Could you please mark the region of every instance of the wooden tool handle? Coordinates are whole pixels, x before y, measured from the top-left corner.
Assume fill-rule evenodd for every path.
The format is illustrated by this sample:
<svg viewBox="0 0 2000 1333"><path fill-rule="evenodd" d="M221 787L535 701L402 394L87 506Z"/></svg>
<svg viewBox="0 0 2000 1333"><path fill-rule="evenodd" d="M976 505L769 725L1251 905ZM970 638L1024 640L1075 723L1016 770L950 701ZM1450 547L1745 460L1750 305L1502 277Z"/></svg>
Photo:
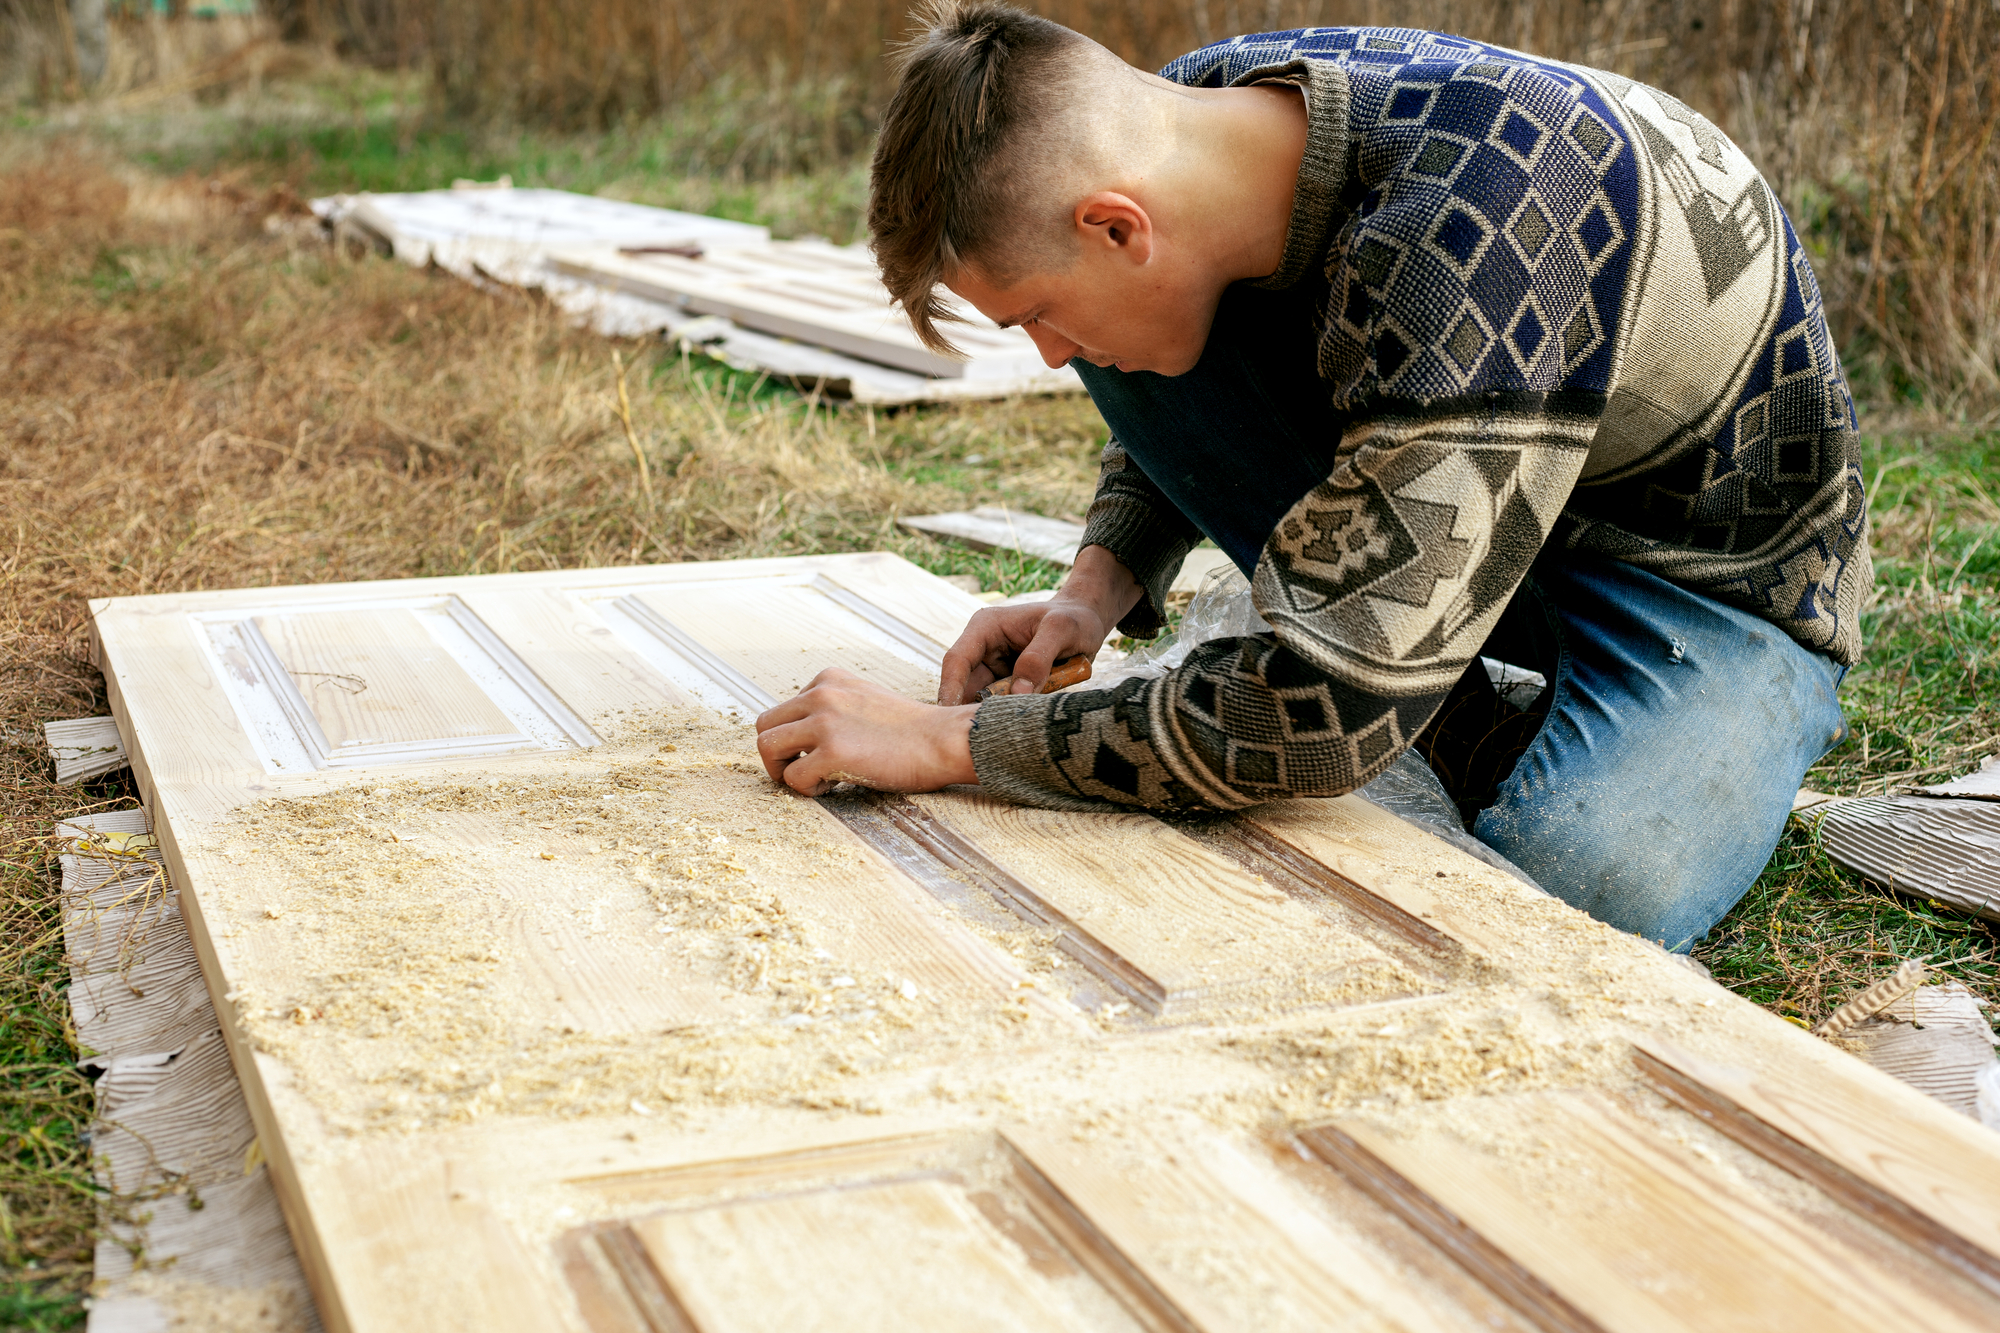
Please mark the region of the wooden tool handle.
<svg viewBox="0 0 2000 1333"><path fill-rule="evenodd" d="M1046 694L1089 679L1092 673L1090 656L1083 654L1078 654L1055 665L1038 693ZM1010 676L995 681L980 692L977 697L982 701L990 696L1008 694L1015 677Z"/></svg>

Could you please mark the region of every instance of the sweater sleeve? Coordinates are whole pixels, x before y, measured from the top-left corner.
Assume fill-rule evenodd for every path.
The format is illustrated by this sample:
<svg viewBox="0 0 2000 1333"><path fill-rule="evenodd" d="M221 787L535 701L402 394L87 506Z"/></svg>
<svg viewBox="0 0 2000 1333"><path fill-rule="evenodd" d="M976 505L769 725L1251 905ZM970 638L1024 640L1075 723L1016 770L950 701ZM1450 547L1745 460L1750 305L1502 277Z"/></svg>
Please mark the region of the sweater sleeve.
<svg viewBox="0 0 2000 1333"><path fill-rule="evenodd" d="M980 705L970 741L982 785L1014 802L1075 810L1126 804L1165 809L1231 809L1284 797L1342 794L1368 782L1413 741L1479 650L1548 536L1581 470L1602 399L1531 393L1380 411L1346 429L1333 473L1298 501L1274 530L1260 557L1252 597L1272 633L1210 641L1163 677L1045 696L998 696Z"/></svg>
<svg viewBox="0 0 2000 1333"><path fill-rule="evenodd" d="M1125 616L1117 628L1134 637L1150 637L1163 628L1167 591L1191 548L1201 539L1200 530L1152 483L1113 436L1103 451L1098 486L1089 511L1082 545L1103 545L1132 573L1145 590L1145 596Z"/></svg>

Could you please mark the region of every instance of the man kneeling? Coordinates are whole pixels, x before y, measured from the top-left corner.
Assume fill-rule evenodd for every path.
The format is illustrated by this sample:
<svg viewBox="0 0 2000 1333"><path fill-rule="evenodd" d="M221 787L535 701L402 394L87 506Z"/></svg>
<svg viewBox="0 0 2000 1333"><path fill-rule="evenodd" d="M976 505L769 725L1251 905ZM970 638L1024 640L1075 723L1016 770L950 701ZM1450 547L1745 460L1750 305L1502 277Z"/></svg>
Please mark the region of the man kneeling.
<svg viewBox="0 0 2000 1333"><path fill-rule="evenodd" d="M757 722L771 776L810 793L838 775L901 791L975 782L1011 801L1068 809L1215 809L1353 791L1412 746L1436 768L1476 834L1564 899L1614 925L1685 950L1748 891L1776 843L1804 770L1844 733L1834 690L1860 649L1856 614L1872 582L1853 409L1807 258L1774 195L1738 148L1675 98L1625 79L1440 34L1401 29L1314 29L1228 39L1144 74L1077 33L998 4L944 4L908 56L874 159L870 224L882 276L927 345L948 349L937 282L1079 372L1112 432L1077 565L1050 603L981 611L945 659L938 709L899 698L835 669ZM1163 678L1037 695L1054 661L1097 649L1111 629L1155 634L1171 577L1204 535L1248 574L1269 633L1209 642ZM1480 656L1539 670L1548 684L1525 713L1496 697ZM967 705L973 691L1011 673L1014 693Z"/></svg>

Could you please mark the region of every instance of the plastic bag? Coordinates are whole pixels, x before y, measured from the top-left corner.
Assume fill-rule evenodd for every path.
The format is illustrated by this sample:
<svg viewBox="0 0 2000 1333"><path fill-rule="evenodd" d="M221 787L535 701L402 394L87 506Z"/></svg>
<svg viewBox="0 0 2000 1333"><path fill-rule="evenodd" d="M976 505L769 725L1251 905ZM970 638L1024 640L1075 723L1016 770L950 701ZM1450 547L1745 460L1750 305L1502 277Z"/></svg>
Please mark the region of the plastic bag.
<svg viewBox="0 0 2000 1333"><path fill-rule="evenodd" d="M1186 610L1177 631L1132 654L1117 667L1093 679L1087 688L1101 688L1127 678L1157 678L1180 666L1195 647L1216 639L1263 633L1271 630L1254 605L1250 583L1236 567L1230 564L1210 573ZM1423 757L1407 749L1378 776L1357 791L1363 799L1435 835L1476 858L1546 893L1528 874L1468 832L1453 801Z"/></svg>
<svg viewBox="0 0 2000 1333"><path fill-rule="evenodd" d="M1157 678L1180 666L1195 647L1219 638L1268 632L1271 628L1255 608L1248 579L1232 563L1211 571L1186 609L1177 629L1138 649L1113 668L1094 677L1088 688L1102 688L1128 678Z"/></svg>

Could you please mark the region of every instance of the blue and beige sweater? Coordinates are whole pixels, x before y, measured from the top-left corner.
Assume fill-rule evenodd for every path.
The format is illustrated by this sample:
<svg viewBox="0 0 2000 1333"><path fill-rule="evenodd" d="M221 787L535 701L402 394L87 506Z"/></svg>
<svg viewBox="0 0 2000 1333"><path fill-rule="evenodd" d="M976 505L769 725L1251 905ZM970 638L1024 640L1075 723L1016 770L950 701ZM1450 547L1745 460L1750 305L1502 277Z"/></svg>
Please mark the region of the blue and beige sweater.
<svg viewBox="0 0 2000 1333"><path fill-rule="evenodd" d="M1366 783L1413 740L1472 661L1536 557L1549 545L1616 559L1767 619L1804 645L1848 664L1859 656L1858 612L1872 582L1853 408L1807 257L1771 190L1737 146L1674 97L1623 78L1439 34L1404 29L1328 28L1239 37L1185 55L1161 73L1188 86L1294 82L1306 93L1309 129L1282 266L1262 287L1319 286L1317 366L1339 441L1333 472L1295 503L1265 541L1251 586L1271 633L1205 644L1168 676L1104 689L990 700L979 709L971 744L982 784L1013 801L1060 807L1234 808L1279 797L1340 794ZM1108 547L1149 589L1127 631L1155 629L1167 582L1199 532L1112 440L1084 540Z"/></svg>

